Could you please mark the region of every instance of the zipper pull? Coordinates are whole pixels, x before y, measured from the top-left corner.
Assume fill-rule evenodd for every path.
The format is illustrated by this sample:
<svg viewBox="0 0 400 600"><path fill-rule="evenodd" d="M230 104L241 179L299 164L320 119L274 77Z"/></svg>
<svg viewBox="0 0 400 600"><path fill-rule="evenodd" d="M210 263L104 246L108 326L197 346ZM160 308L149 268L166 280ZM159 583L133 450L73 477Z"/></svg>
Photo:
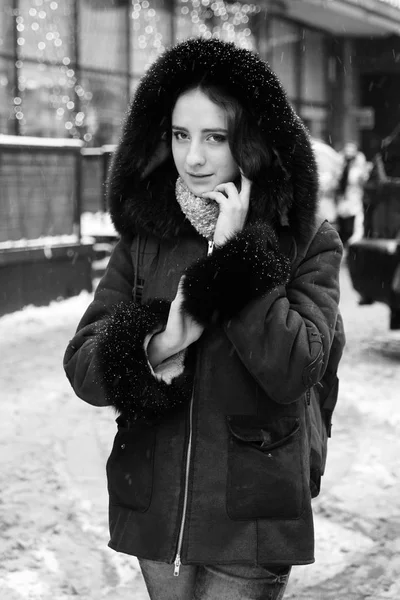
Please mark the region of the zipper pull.
<svg viewBox="0 0 400 600"><path fill-rule="evenodd" d="M212 253L214 249L214 241L210 240L208 242L208 249L207 256L210 256Z"/></svg>
<svg viewBox="0 0 400 600"><path fill-rule="evenodd" d="M180 567L181 563L180 556L181 555L177 554L174 565L175 565L174 570L174 576L179 576Z"/></svg>

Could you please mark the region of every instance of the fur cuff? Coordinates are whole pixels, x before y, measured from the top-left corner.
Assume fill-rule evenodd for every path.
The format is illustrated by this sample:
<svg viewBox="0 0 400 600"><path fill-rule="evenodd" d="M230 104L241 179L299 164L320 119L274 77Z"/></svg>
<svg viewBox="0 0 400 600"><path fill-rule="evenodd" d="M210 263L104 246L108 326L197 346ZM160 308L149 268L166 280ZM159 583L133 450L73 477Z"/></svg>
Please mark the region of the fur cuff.
<svg viewBox="0 0 400 600"><path fill-rule="evenodd" d="M203 325L231 318L251 301L264 295L280 285L284 285L288 282L290 273L290 261L279 250L276 236L270 227L260 222L246 228L222 246L215 249L212 255L197 262L187 269L183 285L184 300L183 307L199 324Z"/></svg>
<svg viewBox="0 0 400 600"><path fill-rule="evenodd" d="M193 381L190 369L185 368L175 372L176 376L165 380L157 376L149 364L145 348L148 337L164 329L166 324L169 310L169 302L158 300L141 306L135 303L118 305L113 313L102 325L97 337L97 358L101 379L106 391L107 399L125 419L132 421L142 419L153 423L190 399Z"/></svg>

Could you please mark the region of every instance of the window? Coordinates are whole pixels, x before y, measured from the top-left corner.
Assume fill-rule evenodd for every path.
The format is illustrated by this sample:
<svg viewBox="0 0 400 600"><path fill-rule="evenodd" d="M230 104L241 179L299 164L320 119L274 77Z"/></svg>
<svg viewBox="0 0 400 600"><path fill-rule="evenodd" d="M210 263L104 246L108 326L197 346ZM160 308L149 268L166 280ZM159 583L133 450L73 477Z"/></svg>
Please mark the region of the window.
<svg viewBox="0 0 400 600"><path fill-rule="evenodd" d="M13 134L15 133L14 119L14 114L18 111L18 104L14 104L13 99L14 77L14 66L12 60L6 59L0 57L0 133ZM15 113L14 110L13 106L15 106Z"/></svg>
<svg viewBox="0 0 400 600"><path fill-rule="evenodd" d="M323 34L317 32L303 29L302 34L302 42L301 46L303 59L303 71L301 97L303 101L319 103L327 102L327 74L328 70L327 57L327 53L325 47L325 39Z"/></svg>
<svg viewBox="0 0 400 600"><path fill-rule="evenodd" d="M177 0L175 10L176 40L181 41L194 36L216 37L227 41L231 41L242 47L255 50L257 43L252 31L254 22L261 10L258 5L238 2L213 2L194 0Z"/></svg>
<svg viewBox="0 0 400 600"><path fill-rule="evenodd" d="M272 69L276 72L288 95L292 100L296 100L298 93L296 79L297 68L296 62L301 36L298 26L292 23L277 19L273 19L271 23L270 33L269 58Z"/></svg>
<svg viewBox="0 0 400 600"><path fill-rule="evenodd" d="M15 23L12 10L12 0L3 0L0 7L0 133L15 134L15 114L19 111L18 107L19 98L14 104L15 75L14 58L14 25Z"/></svg>
<svg viewBox="0 0 400 600"><path fill-rule="evenodd" d="M129 74L128 70L129 58L128 51L130 20L128 9L131 2L120 0L81 0L77 3L79 28L78 43L79 68L77 85L78 107L83 120L80 129L81 136L89 145L96 146L117 142L121 128L121 123L125 114L129 98Z"/></svg>
<svg viewBox="0 0 400 600"><path fill-rule="evenodd" d="M142 75L146 69L148 65L154 61L160 53L164 51L172 42L172 15L168 0L143 0L133 4L131 15L132 21L131 46L130 50L131 54L131 72L135 77Z"/></svg>
<svg viewBox="0 0 400 600"><path fill-rule="evenodd" d="M118 141L130 98L146 68L167 48L177 41L195 35L213 35L249 48L256 48L254 33L261 8L257 5L239 2L209 2L205 0L17 0L2 0L0 10L0 132L49 137L78 137L91 145L114 143ZM15 4L18 8L17 13L12 12Z"/></svg>
<svg viewBox="0 0 400 600"><path fill-rule="evenodd" d="M190 2L187 0L177 0L175 7L176 41L179 42L189 38L207 34L211 37L211 33L216 25L216 18L211 8L212 7L205 7L198 2L196 6L194 2Z"/></svg>
<svg viewBox="0 0 400 600"><path fill-rule="evenodd" d="M0 52L3 56L6 54L13 56L14 48L13 49L14 41L14 20L12 10L12 0L2 0L0 8Z"/></svg>
<svg viewBox="0 0 400 600"><path fill-rule="evenodd" d="M84 91L80 108L85 117L83 128L84 128L84 139L92 145L97 146L105 144L117 143L121 130L121 125L127 109L128 101L127 77L122 76L105 74L96 72L85 71L81 75L81 85Z"/></svg>
<svg viewBox="0 0 400 600"><path fill-rule="evenodd" d="M79 58L80 64L84 69L93 68L110 71L128 72L128 29L129 25L127 3L120 2L116 3L109 0L80 0L77 4L79 12L78 20L79 24Z"/></svg>
<svg viewBox="0 0 400 600"><path fill-rule="evenodd" d="M305 121L312 136L321 139L326 139L328 130L329 112L327 104L328 72L328 61L324 34L314 31L303 29L302 34L301 50L302 64L301 93L300 99L301 103L300 114Z"/></svg>
<svg viewBox="0 0 400 600"><path fill-rule="evenodd" d="M22 60L29 59L41 62L45 61L61 63L66 58L73 60L74 46L73 26L74 6L73 0L53 1L38 0L34 3L30 0L19 0L19 16L17 16L17 41L19 56Z"/></svg>
<svg viewBox="0 0 400 600"><path fill-rule="evenodd" d="M52 66L30 62L25 62L19 70L21 105L23 116L20 122L21 134L42 137L65 137L76 133L74 126L74 114L75 104L74 85L75 79L67 76L59 66Z"/></svg>

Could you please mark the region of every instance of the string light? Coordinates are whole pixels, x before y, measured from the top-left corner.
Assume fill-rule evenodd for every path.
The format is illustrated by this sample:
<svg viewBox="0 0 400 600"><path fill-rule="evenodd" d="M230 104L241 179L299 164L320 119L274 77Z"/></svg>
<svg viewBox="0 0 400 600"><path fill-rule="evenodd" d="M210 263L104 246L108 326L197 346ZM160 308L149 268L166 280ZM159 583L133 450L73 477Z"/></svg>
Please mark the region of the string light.
<svg viewBox="0 0 400 600"><path fill-rule="evenodd" d="M162 32L160 31L162 24L162 14L154 8L148 0L131 0L131 11L130 15L133 22L132 27L134 33L133 40L133 57L135 62L135 66L146 70L156 57L165 50L165 45Z"/></svg>
<svg viewBox="0 0 400 600"><path fill-rule="evenodd" d="M64 3L62 18L59 13L61 3L54 0L34 0L29 8L13 10L13 14L16 20L18 60L16 62L18 92L14 99L14 113L20 124L21 133L26 133L27 125L23 109L24 93L38 85L36 81L25 74L24 61L34 47L41 67L45 73L45 63L53 66L58 77L43 77L41 83L48 89L49 103L54 112L56 120L62 122L67 133L74 137L81 137L87 142L91 141L92 135L87 131L86 124L93 95L78 81L76 72L71 66L72 61L68 54L68 43L59 26L69 12ZM252 49L254 45L250 24L251 18L262 10L258 5L239 2L227 2L223 0L177 0L176 19L178 41L187 37L200 36L207 38L215 37L234 42L240 46ZM134 72L145 71L158 55L171 43L168 21L165 17L165 10L158 8L158 0L131 0L130 12L133 34L133 58L135 62ZM9 81L3 77L0 81L0 85L6 85ZM381 0L393 4L395 0Z"/></svg>
<svg viewBox="0 0 400 600"><path fill-rule="evenodd" d="M63 122L64 127L68 134L78 138L82 136L79 129L83 127L85 118L82 108L78 111L75 99L77 94L81 101L89 102L92 98L92 94L86 93L78 83L75 71L70 66L71 60L67 53L66 44L58 25L63 21L58 13L59 3L53 0L35 0L33 6L26 10L18 9L14 12L18 34L17 42L19 59L16 61L18 89L22 94L22 99L15 116L20 120L20 129L22 134L26 133L27 127L26 119L23 110L23 93L30 89L34 89L37 84L34 79L27 77L24 73L24 61L34 47L36 51L36 55L40 65L44 68L44 61L55 67L57 76L56 81L51 75L43 78L42 83L47 88L49 96L49 104L54 111L56 120ZM68 10L64 5L64 17Z"/></svg>
<svg viewBox="0 0 400 600"><path fill-rule="evenodd" d="M251 17L261 11L260 7L254 4L244 4L240 2L229 3L222 0L180 0L179 4L178 31L182 31L182 38L193 36L202 36L207 38L216 37L229 41L235 42L239 46L253 49L254 45L251 36L251 30L248 26ZM187 25L191 26L189 31Z"/></svg>
<svg viewBox="0 0 400 600"><path fill-rule="evenodd" d="M194 36L202 36L207 38L216 37L235 42L239 46L253 49L254 45L249 26L250 18L260 12L261 8L255 4L250 4L238 2L230 3L223 0L178 0L177 21L178 39L183 39ZM164 40L160 27L161 21L160 14L154 8L148 0L131 0L131 17L133 21L134 41L134 51L144 58L142 66L144 71L151 64L158 54L162 52L169 40Z"/></svg>

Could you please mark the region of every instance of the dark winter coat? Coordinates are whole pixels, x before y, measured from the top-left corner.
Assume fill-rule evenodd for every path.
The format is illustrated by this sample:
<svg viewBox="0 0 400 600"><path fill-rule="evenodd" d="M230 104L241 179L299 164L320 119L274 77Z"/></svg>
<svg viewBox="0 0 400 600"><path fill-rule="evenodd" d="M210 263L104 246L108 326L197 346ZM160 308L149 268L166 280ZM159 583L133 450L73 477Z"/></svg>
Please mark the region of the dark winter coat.
<svg viewBox="0 0 400 600"><path fill-rule="evenodd" d="M256 56L220 42L199 40L183 44L160 58L143 79L134 100L112 168L109 187L111 216L121 236L94 297L65 353L65 369L77 395L94 406L112 405L118 410L118 431L107 466L110 501L110 546L116 550L157 561L173 562L178 550L184 563L306 564L314 561L314 541L310 491L307 390L321 381L327 366L335 328L340 321L338 280L342 249L337 233L327 222L315 224L317 175L307 132L293 111L275 75ZM271 155L276 159L261 183L253 185L249 218L244 230L207 257L207 242L197 234L182 213L173 193L177 174L171 158L162 159L173 99L186 83L204 78L226 86L256 119ZM144 348L150 335L165 327L169 305L185 272L185 310L206 327L202 337L187 351L183 365L173 365L164 380L150 368ZM133 299L133 289L142 291L141 303Z"/></svg>

